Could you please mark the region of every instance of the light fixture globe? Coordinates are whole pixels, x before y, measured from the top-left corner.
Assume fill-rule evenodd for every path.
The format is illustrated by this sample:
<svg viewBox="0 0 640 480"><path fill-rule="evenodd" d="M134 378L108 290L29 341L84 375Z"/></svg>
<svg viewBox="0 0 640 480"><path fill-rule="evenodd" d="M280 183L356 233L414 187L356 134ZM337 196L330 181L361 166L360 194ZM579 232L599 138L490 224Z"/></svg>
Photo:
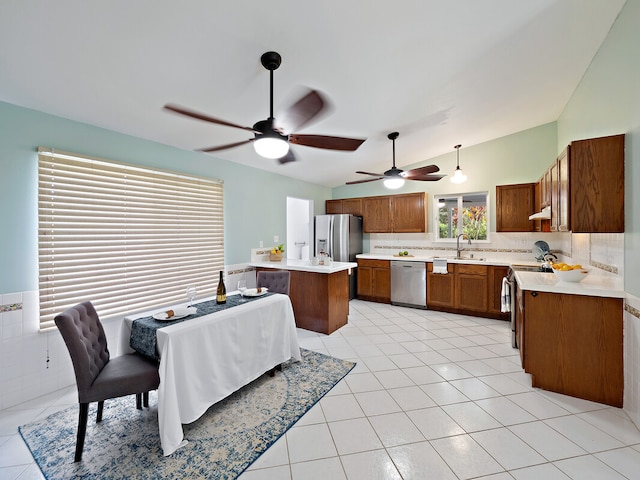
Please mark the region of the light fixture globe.
<svg viewBox="0 0 640 480"><path fill-rule="evenodd" d="M450 179L451 182L455 184L459 184L465 182L467 179L467 177L463 172L459 165L459 150L461 146L461 144L457 145L453 147L457 150L457 166L453 176Z"/></svg>
<svg viewBox="0 0 640 480"><path fill-rule="evenodd" d="M405 180L399 177L395 177L397 178L386 178L383 182L384 186L389 189L396 189L400 188L404 185L405 181Z"/></svg>
<svg viewBox="0 0 640 480"><path fill-rule="evenodd" d="M253 143L254 149L260 156L271 159L277 159L285 156L289 150L289 146L288 137L281 134L273 128L273 117L269 119L257 122L253 127L255 134L255 139Z"/></svg>

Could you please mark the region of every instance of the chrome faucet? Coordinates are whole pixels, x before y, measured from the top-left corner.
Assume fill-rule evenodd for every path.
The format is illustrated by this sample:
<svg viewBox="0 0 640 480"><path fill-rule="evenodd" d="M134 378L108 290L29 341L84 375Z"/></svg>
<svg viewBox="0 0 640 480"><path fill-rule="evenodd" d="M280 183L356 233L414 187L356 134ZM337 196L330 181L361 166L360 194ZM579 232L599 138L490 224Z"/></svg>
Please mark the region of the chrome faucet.
<svg viewBox="0 0 640 480"><path fill-rule="evenodd" d="M471 240L468 236L467 234L462 233L457 236L457 252L456 259L460 259L461 257L461 253L464 248L460 246L460 237L465 238L468 240L468 244L471 245Z"/></svg>

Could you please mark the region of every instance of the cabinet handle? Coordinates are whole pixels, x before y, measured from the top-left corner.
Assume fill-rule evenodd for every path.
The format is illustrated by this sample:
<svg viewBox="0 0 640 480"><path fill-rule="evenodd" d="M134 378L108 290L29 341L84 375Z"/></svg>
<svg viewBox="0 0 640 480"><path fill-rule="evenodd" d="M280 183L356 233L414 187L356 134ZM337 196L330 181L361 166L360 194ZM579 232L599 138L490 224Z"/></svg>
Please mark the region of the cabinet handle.
<svg viewBox="0 0 640 480"><path fill-rule="evenodd" d="M538 292L533 291L532 293L531 291L531 296L536 297L538 294Z"/></svg>

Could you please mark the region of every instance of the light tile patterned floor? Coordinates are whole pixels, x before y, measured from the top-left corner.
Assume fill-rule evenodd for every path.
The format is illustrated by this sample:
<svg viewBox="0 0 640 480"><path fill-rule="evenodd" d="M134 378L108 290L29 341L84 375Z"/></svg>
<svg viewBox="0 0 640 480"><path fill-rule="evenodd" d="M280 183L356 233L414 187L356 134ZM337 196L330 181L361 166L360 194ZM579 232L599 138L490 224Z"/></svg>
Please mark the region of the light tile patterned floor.
<svg viewBox="0 0 640 480"><path fill-rule="evenodd" d="M640 432L621 409L531 388L529 376L520 369L518 351L510 348L510 331L507 322L378 304L353 300L348 325L329 336L299 330L300 346L357 362L358 366L242 475L240 480L327 480L456 479L527 480L640 479ZM17 432L17 426L77 401L74 387L0 413L0 480L43 478Z"/></svg>

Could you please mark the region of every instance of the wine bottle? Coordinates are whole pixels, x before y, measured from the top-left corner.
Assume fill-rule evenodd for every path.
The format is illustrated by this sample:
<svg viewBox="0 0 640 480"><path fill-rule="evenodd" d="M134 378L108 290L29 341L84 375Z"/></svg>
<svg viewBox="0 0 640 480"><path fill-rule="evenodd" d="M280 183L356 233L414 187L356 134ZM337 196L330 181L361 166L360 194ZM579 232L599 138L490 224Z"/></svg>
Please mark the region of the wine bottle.
<svg viewBox="0 0 640 480"><path fill-rule="evenodd" d="M226 294L226 289L223 278L223 271L220 271L219 281L217 289L216 302L218 304L225 304L226 302L227 295Z"/></svg>

